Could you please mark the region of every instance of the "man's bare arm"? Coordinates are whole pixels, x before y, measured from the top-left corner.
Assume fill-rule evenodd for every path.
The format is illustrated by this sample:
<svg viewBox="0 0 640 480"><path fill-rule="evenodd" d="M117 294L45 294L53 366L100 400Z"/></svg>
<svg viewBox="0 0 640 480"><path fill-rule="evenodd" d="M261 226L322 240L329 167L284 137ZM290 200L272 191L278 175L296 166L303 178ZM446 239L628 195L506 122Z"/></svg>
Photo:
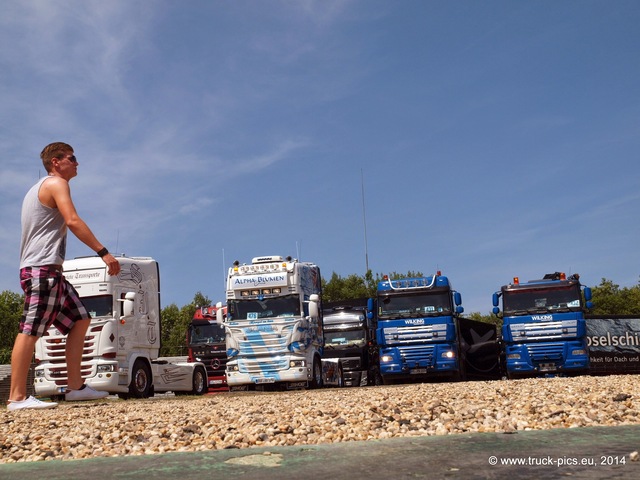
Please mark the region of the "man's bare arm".
<svg viewBox="0 0 640 480"><path fill-rule="evenodd" d="M65 221L66 225L78 239L94 251L97 252L104 248L88 226L80 217L77 212L71 198L69 184L65 179L54 176L45 182L41 191L41 201L53 208L58 208ZM110 275L117 275L120 270L119 262L110 253L102 257L107 266Z"/></svg>

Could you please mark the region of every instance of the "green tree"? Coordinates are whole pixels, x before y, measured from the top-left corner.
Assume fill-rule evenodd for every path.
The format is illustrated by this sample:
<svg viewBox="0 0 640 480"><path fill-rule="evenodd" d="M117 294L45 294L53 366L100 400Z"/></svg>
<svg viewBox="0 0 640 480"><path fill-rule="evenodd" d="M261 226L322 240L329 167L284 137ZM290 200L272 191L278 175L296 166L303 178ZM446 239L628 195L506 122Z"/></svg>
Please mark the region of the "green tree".
<svg viewBox="0 0 640 480"><path fill-rule="evenodd" d="M169 353L171 350L171 343L173 335L172 333L176 326L180 324L180 308L174 303L168 306L163 308L161 314L161 349L159 355L162 356L173 356L173 353Z"/></svg>
<svg viewBox="0 0 640 480"><path fill-rule="evenodd" d="M371 270L368 270L364 277L356 274L352 274L346 277L343 277L334 272L329 280L322 279L323 297L323 302L334 302L352 299L369 298L375 298L377 290L377 284L383 278L383 274L376 274L375 279ZM416 271L408 271L405 275L394 271L387 275L389 279L396 280L404 278L423 277L422 272Z"/></svg>
<svg viewBox="0 0 640 480"><path fill-rule="evenodd" d="M599 286L592 287L593 300L594 306L590 313L596 315L636 315L640 314L640 284L632 287L626 287L620 288L620 286L603 277Z"/></svg>
<svg viewBox="0 0 640 480"><path fill-rule="evenodd" d="M495 325L499 329L502 325L502 318L496 316L492 314L482 314L479 312L472 312L464 317L473 320L478 321Z"/></svg>
<svg viewBox="0 0 640 480"><path fill-rule="evenodd" d="M198 307L211 305L211 300L200 292L197 291L192 302L179 308L174 304L172 304L162 310L162 347L160 352L160 356L182 356L186 355L186 332L195 312Z"/></svg>
<svg viewBox="0 0 640 480"><path fill-rule="evenodd" d="M206 296L199 291L195 294L192 304L196 306L197 307L203 307L212 305L212 301Z"/></svg>
<svg viewBox="0 0 640 480"><path fill-rule="evenodd" d="M0 293L0 364L6 364L10 363L11 353L16 336L18 332L20 320L23 312L24 295L6 290Z"/></svg>
<svg viewBox="0 0 640 480"><path fill-rule="evenodd" d="M399 273L394 271L388 274L387 275L389 279L393 280L397 280L405 278L410 278L423 277L424 275L422 272L418 271L413 271L409 270L406 274ZM382 275L379 276L382 277Z"/></svg>
<svg viewBox="0 0 640 480"><path fill-rule="evenodd" d="M331 278L328 282L322 278L323 298L323 302L336 302L350 299L365 298L369 296L369 290L364 277L352 274L345 278L342 277L333 271Z"/></svg>

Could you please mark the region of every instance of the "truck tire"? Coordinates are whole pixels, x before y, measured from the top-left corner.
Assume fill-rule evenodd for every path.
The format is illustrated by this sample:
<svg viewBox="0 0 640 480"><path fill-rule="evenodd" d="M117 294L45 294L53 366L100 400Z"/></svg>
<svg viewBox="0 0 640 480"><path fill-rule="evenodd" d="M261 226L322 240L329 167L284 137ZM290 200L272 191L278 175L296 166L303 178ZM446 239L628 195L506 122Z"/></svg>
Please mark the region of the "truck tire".
<svg viewBox="0 0 640 480"><path fill-rule="evenodd" d="M192 382L193 388L191 393L194 395L202 395L208 392L208 378L205 370L201 367L197 367L194 371Z"/></svg>
<svg viewBox="0 0 640 480"><path fill-rule="evenodd" d="M339 362L338 367L338 373L337 388L342 388L345 386L344 377L344 370L341 362Z"/></svg>
<svg viewBox="0 0 640 480"><path fill-rule="evenodd" d="M458 365L459 365L458 371L454 373L452 380L458 382L465 381L467 380L466 361L466 356L461 356L459 359Z"/></svg>
<svg viewBox="0 0 640 480"><path fill-rule="evenodd" d="M311 384L311 388L315 389L322 388L323 386L322 367L320 359L318 356L314 357Z"/></svg>
<svg viewBox="0 0 640 480"><path fill-rule="evenodd" d="M129 397L136 398L148 398L152 390L152 381L151 372L148 364L143 359L137 359L134 363L131 382L129 386Z"/></svg>
<svg viewBox="0 0 640 480"><path fill-rule="evenodd" d="M396 380L390 376L381 376L382 380L382 385L394 385L396 382Z"/></svg>
<svg viewBox="0 0 640 480"><path fill-rule="evenodd" d="M368 381L367 386L379 386L383 385L383 381L382 377L378 368L371 369L368 375Z"/></svg>

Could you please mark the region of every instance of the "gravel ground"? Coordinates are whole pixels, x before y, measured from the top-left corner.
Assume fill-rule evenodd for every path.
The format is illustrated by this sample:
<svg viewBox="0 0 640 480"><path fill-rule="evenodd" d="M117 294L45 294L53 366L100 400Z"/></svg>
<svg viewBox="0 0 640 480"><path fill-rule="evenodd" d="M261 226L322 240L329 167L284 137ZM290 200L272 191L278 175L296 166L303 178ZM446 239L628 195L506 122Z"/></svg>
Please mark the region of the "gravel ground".
<svg viewBox="0 0 640 480"><path fill-rule="evenodd" d="M505 432L523 430L640 424L640 375L536 379L482 382L442 383L268 393L260 392L236 392L194 397L165 396L153 399L124 401L114 398L93 402L62 402L56 409L3 412L0 428L0 463L113 456L154 454L163 452L330 443L397 437L443 435L476 432Z"/></svg>

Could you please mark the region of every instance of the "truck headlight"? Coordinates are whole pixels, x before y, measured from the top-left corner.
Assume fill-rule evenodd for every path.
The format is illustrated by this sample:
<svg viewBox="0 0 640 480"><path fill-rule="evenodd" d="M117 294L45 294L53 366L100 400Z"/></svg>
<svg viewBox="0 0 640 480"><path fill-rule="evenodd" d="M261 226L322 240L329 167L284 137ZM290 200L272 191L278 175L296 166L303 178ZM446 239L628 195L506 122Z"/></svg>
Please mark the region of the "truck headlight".
<svg viewBox="0 0 640 480"><path fill-rule="evenodd" d="M446 351L441 354L442 358L446 358L451 359L455 357L455 353L452 351Z"/></svg>
<svg viewBox="0 0 640 480"><path fill-rule="evenodd" d="M117 370L117 365L113 364L110 364L106 365L98 365L97 367L97 371L98 373L111 372L116 372Z"/></svg>
<svg viewBox="0 0 640 480"><path fill-rule="evenodd" d="M516 360L521 358L520 354L518 353L507 354L507 359Z"/></svg>
<svg viewBox="0 0 640 480"><path fill-rule="evenodd" d="M44 370L35 370L35 374L34 374L36 378L41 378L45 376L45 374Z"/></svg>
<svg viewBox="0 0 640 480"><path fill-rule="evenodd" d="M393 357L390 355L383 355L380 357L380 361L383 362L391 362L393 361Z"/></svg>
<svg viewBox="0 0 640 480"><path fill-rule="evenodd" d="M305 361L303 360L291 360L289 364L290 368L303 367L305 366Z"/></svg>
<svg viewBox="0 0 640 480"><path fill-rule="evenodd" d="M576 356L581 355L586 355L586 351L583 349L575 349L577 350L573 350L571 353Z"/></svg>

